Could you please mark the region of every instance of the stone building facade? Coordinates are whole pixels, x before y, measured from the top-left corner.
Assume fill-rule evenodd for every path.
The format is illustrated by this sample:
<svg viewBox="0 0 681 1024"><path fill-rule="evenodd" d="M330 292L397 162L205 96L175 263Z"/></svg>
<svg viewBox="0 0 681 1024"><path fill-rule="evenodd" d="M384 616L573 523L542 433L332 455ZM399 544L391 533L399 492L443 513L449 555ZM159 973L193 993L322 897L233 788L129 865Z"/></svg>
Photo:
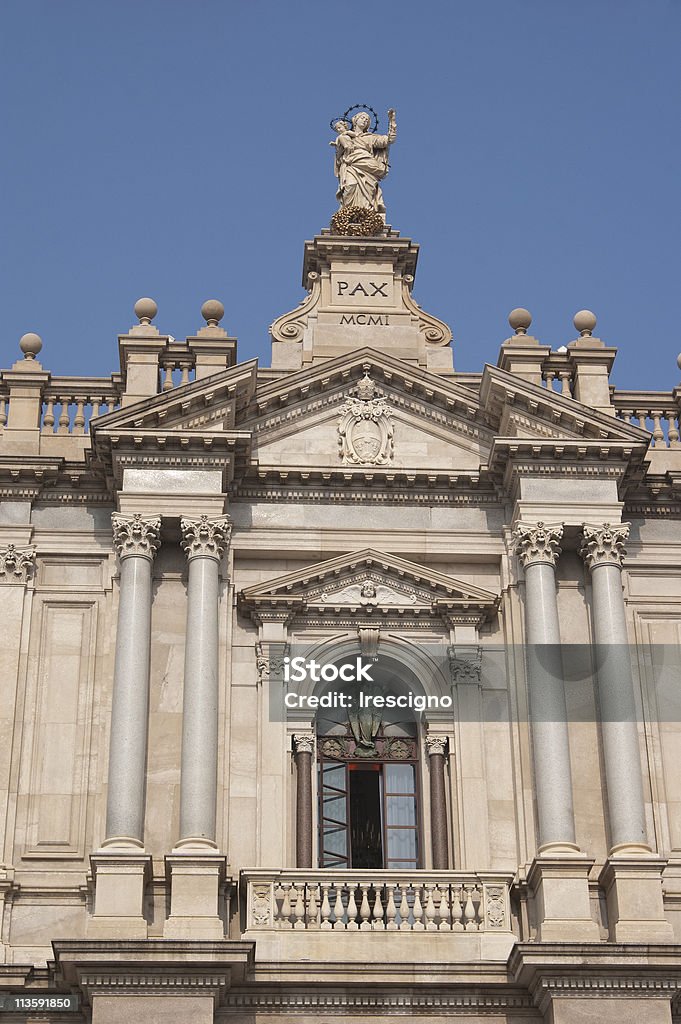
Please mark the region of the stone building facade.
<svg viewBox="0 0 681 1024"><path fill-rule="evenodd" d="M56 376L43 367L37 335L21 338L22 357L0 375L0 590L3 619L0 724L0 992L37 1000L77 994L79 1009L6 1010L8 1019L200 1022L204 1024L456 1018L497 1023L672 1022L681 978L681 719L675 706L681 619L681 391L621 391L608 383L616 351L594 336L595 318L585 310L575 316L576 339L555 350L531 336L528 311L515 309L497 360L474 374L454 370L449 327L419 307L412 296L419 247L388 227L382 235L359 239L323 232L304 246L305 301L273 323L271 368L240 361L216 300L203 304L204 327L182 342L158 332L152 300L136 303L137 323L119 338L120 369L107 378ZM426 698L427 709L363 716L298 706L282 715L283 665L298 650L334 666L363 655L376 664L381 686Z"/></svg>

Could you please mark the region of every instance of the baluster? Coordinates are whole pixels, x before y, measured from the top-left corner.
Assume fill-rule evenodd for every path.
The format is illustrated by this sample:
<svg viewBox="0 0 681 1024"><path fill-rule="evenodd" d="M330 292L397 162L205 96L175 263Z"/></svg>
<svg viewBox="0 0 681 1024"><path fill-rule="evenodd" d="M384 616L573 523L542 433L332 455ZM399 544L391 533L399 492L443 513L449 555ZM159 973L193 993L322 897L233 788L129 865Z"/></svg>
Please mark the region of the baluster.
<svg viewBox="0 0 681 1024"><path fill-rule="evenodd" d="M630 423L633 415L633 411L629 409L621 409L620 412L621 417L626 423Z"/></svg>
<svg viewBox="0 0 681 1024"><path fill-rule="evenodd" d="M295 921L293 927L298 930L306 928L304 917L305 917L304 883L294 883L293 887L295 896L294 911Z"/></svg>
<svg viewBox="0 0 681 1024"><path fill-rule="evenodd" d="M331 908L329 900L329 883L322 883L321 925L321 930L331 930L332 926L330 921L331 913Z"/></svg>
<svg viewBox="0 0 681 1024"><path fill-rule="evenodd" d="M452 905L452 931L463 931L464 927L462 920L463 911L461 901L462 887L458 885L454 887Z"/></svg>
<svg viewBox="0 0 681 1024"><path fill-rule="evenodd" d="M647 430L647 412L644 410L634 410L634 416L638 418L639 425L642 429Z"/></svg>
<svg viewBox="0 0 681 1024"><path fill-rule="evenodd" d="M5 427L7 420L7 412L6 399L2 398L4 399L0 399L0 427Z"/></svg>
<svg viewBox="0 0 681 1024"><path fill-rule="evenodd" d="M476 913L472 898L473 892L473 886L466 886L465 889L466 899L464 911L465 926L465 930L477 930L478 926L476 920Z"/></svg>
<svg viewBox="0 0 681 1024"><path fill-rule="evenodd" d="M399 884L400 892L401 896L399 910L400 921L399 930L410 930L410 920L409 922L410 911L407 894L408 885L401 881Z"/></svg>
<svg viewBox="0 0 681 1024"><path fill-rule="evenodd" d="M188 364L184 363L181 367L181 386L189 383L189 372L190 368Z"/></svg>
<svg viewBox="0 0 681 1024"><path fill-rule="evenodd" d="M437 886L440 897L439 908L439 930L451 930L451 912L449 902L449 886Z"/></svg>
<svg viewBox="0 0 681 1024"><path fill-rule="evenodd" d="M344 908L342 898L342 883L334 882L334 885L336 896L334 907L334 929L339 930L345 929L345 923L343 919L344 915Z"/></svg>
<svg viewBox="0 0 681 1024"><path fill-rule="evenodd" d="M313 884L308 887L309 897L308 896L307 918L307 927L315 930L319 928L319 912L317 899L319 888L318 884Z"/></svg>
<svg viewBox="0 0 681 1024"><path fill-rule="evenodd" d="M670 410L665 414L668 421L668 439L669 447L678 447L680 438L679 427L677 420L677 415L675 410Z"/></svg>
<svg viewBox="0 0 681 1024"><path fill-rule="evenodd" d="M357 921L358 910L355 898L355 887L351 882L348 887L349 892L346 912L347 916L347 930L354 931L359 929L359 925Z"/></svg>
<svg viewBox="0 0 681 1024"><path fill-rule="evenodd" d="M171 364L166 364L163 369L164 377L161 392L166 392L173 389L173 381L172 377L173 367Z"/></svg>
<svg viewBox="0 0 681 1024"><path fill-rule="evenodd" d="M661 425L661 413L653 413L653 442L655 447L659 447L664 446L665 435Z"/></svg>
<svg viewBox="0 0 681 1024"><path fill-rule="evenodd" d="M77 405L73 428L73 433L81 435L85 433L85 415L84 413L85 399L77 399Z"/></svg>
<svg viewBox="0 0 681 1024"><path fill-rule="evenodd" d="M425 905L425 912L426 930L437 930L437 926L435 922L436 911L433 896L433 885L428 883L425 887L426 902Z"/></svg>
<svg viewBox="0 0 681 1024"><path fill-rule="evenodd" d="M414 885L414 891L415 895L414 897L413 914L414 922L411 930L418 931L425 930L425 927L422 921L423 915L423 910L420 893L420 885Z"/></svg>
<svg viewBox="0 0 681 1024"><path fill-rule="evenodd" d="M92 408L91 412L90 421L96 418L100 415L100 408L103 403L103 398L100 396L91 396L91 400L90 398ZM90 428L88 423L88 433Z"/></svg>
<svg viewBox="0 0 681 1024"><path fill-rule="evenodd" d="M395 921L397 914L397 909L395 904L394 895L395 886L394 883L388 883L387 887L388 895L386 911L387 922L386 926L386 930L397 930L397 925Z"/></svg>
<svg viewBox="0 0 681 1024"><path fill-rule="evenodd" d="M385 930L385 924L383 918L383 913L384 913L380 886L375 886L375 898L373 912L373 930Z"/></svg>
<svg viewBox="0 0 681 1024"><path fill-rule="evenodd" d="M106 404L106 414L113 412L116 404L116 401L114 397L108 397Z"/></svg>
<svg viewBox="0 0 681 1024"><path fill-rule="evenodd" d="M288 929L292 928L291 917L292 912L290 896L291 883L282 883L284 894L279 922L279 927L282 929Z"/></svg>
<svg viewBox="0 0 681 1024"><path fill-rule="evenodd" d="M360 913L361 919L360 930L370 930L371 928L370 920L371 913L368 896L368 883L361 883L362 898L361 900Z"/></svg>
<svg viewBox="0 0 681 1024"><path fill-rule="evenodd" d="M54 400L49 398L43 419L43 432L53 433L55 420L54 411ZM4 401L3 406L4 408Z"/></svg>
<svg viewBox="0 0 681 1024"><path fill-rule="evenodd" d="M57 433L62 434L68 434L70 429L69 402L68 397L60 397L61 409L58 424L58 428Z"/></svg>
<svg viewBox="0 0 681 1024"><path fill-rule="evenodd" d="M543 374L545 382L546 389L550 391L554 390L553 386L553 382L557 375L555 371L549 370Z"/></svg>
<svg viewBox="0 0 681 1024"><path fill-rule="evenodd" d="M572 397L571 380L571 375L569 371L559 371L558 375L561 386L561 394L566 397Z"/></svg>

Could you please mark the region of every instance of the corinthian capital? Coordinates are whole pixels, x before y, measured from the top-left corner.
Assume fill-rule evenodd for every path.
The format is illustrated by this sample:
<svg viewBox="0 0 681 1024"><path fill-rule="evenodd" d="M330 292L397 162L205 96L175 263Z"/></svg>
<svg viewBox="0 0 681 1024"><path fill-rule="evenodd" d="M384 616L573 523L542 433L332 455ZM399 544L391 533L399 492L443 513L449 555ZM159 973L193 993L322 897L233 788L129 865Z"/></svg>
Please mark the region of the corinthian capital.
<svg viewBox="0 0 681 1024"><path fill-rule="evenodd" d="M624 556L627 554L625 544L629 534L630 524L613 525L606 523L601 526L595 526L583 525L583 542L580 553L590 571L602 564L616 565L618 568L622 568Z"/></svg>
<svg viewBox="0 0 681 1024"><path fill-rule="evenodd" d="M555 566L561 551L560 544L563 534L563 524L548 525L542 522L534 524L517 523L512 535L515 552L519 557L523 568L538 562Z"/></svg>
<svg viewBox="0 0 681 1024"><path fill-rule="evenodd" d="M160 544L161 519L157 516L153 517L145 517L138 513L127 515L119 513L112 513L113 540L120 559L132 556L144 557L152 561Z"/></svg>
<svg viewBox="0 0 681 1024"><path fill-rule="evenodd" d="M448 652L451 680L454 685L465 684L480 684L481 678L482 649L477 646L453 646L448 648Z"/></svg>
<svg viewBox="0 0 681 1024"><path fill-rule="evenodd" d="M315 740L314 733L309 733L293 734L292 738L294 750L296 754L301 753L314 753L314 746Z"/></svg>
<svg viewBox="0 0 681 1024"><path fill-rule="evenodd" d="M18 548L13 544L9 544L5 547L0 548L0 583L25 583L31 575L34 569L36 556L34 548Z"/></svg>
<svg viewBox="0 0 681 1024"><path fill-rule="evenodd" d="M447 739L445 736L433 735L427 735L425 741L426 751L428 756L437 755L446 755L447 747Z"/></svg>
<svg viewBox="0 0 681 1024"><path fill-rule="evenodd" d="M228 516L222 516L211 520L206 514L196 518L181 518L182 546L189 560L196 557L208 557L220 560L224 550L228 546L232 528L231 521Z"/></svg>

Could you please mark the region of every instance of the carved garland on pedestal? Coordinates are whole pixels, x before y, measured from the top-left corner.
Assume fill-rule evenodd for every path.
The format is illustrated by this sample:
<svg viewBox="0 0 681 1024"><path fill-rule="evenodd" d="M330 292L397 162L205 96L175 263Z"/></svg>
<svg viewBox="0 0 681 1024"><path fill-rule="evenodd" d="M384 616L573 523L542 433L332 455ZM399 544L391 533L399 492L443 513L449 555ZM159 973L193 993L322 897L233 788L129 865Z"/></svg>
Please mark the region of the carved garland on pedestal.
<svg viewBox="0 0 681 1024"><path fill-rule="evenodd" d="M621 570L626 552L626 541L629 535L630 524L613 525L606 523L601 526L596 527L583 524L583 536L584 540L580 553L589 569L602 564L616 565Z"/></svg>
<svg viewBox="0 0 681 1024"><path fill-rule="evenodd" d="M392 460L394 445L393 439L394 431L391 415L383 393L370 378L369 370L365 368L364 377L352 392L341 409L338 427L340 456L344 465L384 465Z"/></svg>
<svg viewBox="0 0 681 1024"><path fill-rule="evenodd" d="M339 209L331 218L331 228L337 234L347 236L357 236L366 237L378 235L385 231L385 224L379 213L367 207L350 206Z"/></svg>

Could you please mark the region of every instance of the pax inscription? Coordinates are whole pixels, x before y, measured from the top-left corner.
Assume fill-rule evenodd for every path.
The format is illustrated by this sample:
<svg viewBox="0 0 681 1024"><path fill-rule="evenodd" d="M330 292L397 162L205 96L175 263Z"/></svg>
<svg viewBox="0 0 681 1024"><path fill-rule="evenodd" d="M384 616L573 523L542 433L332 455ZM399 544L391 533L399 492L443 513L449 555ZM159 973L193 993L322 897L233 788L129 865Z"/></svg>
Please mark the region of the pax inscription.
<svg viewBox="0 0 681 1024"><path fill-rule="evenodd" d="M331 285L332 302L335 304L367 307L386 306L393 306L393 280L392 276L375 273L338 273L332 274Z"/></svg>

